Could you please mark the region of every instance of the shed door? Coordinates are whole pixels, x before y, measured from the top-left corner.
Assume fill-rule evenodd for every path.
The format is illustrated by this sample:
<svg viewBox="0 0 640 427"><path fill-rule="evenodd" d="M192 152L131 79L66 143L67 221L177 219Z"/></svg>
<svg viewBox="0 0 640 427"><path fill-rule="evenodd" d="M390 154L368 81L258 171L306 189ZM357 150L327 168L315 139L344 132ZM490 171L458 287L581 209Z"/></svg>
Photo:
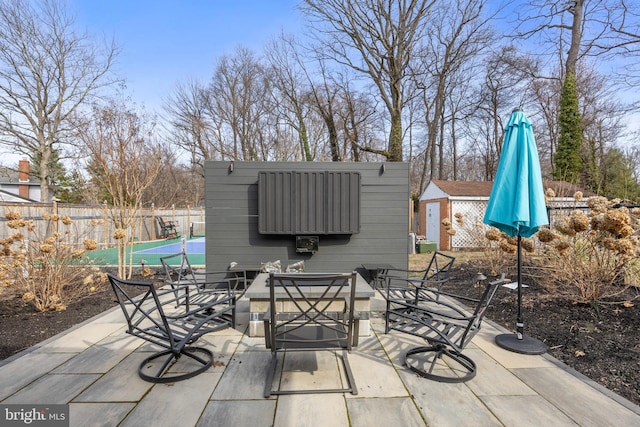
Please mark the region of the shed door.
<svg viewBox="0 0 640 427"><path fill-rule="evenodd" d="M436 242L438 250L439 249L440 237L440 203L438 202L426 203L426 232L425 236L427 241L431 241Z"/></svg>

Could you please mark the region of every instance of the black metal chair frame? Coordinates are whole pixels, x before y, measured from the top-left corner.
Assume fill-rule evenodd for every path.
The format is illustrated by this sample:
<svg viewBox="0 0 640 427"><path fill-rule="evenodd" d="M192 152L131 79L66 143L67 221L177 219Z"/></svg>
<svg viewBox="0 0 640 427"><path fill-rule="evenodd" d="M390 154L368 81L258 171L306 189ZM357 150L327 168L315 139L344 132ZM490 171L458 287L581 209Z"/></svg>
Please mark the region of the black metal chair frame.
<svg viewBox="0 0 640 427"><path fill-rule="evenodd" d="M168 239L169 238L175 238L179 237L179 233L177 230L177 224L172 221L166 221L160 216L155 216L157 221L160 229L160 238Z"/></svg>
<svg viewBox="0 0 640 427"><path fill-rule="evenodd" d="M407 290L414 298L414 304L420 298L428 298L432 296L438 298L439 294L432 294L423 292L417 293L412 291L415 289L429 289L434 288L438 291L441 291L444 284L449 281L449 274L455 260L455 257L450 256L436 250L432 256L428 265L425 269L419 270L389 269L381 276L386 292L386 298L392 298L403 297Z"/></svg>
<svg viewBox="0 0 640 427"><path fill-rule="evenodd" d="M417 296L413 298L387 298L385 333L393 330L419 337L427 341L429 345L416 347L406 352L403 363L414 372L426 378L441 382L454 383L470 380L476 375L477 368L474 361L461 352L480 329L483 318L498 286L505 282L504 274L498 279L486 284L480 297L476 299L443 292L434 288L419 288L412 291ZM475 309L472 314L443 297L454 298L475 305ZM433 294L427 298L417 298L419 292ZM449 369L439 369L444 367L440 362L444 362Z"/></svg>
<svg viewBox="0 0 640 427"><path fill-rule="evenodd" d="M269 279L270 299L269 311L264 315L265 345L271 350L272 358L268 370L264 393L264 397L275 395L311 393L341 393L348 392L357 395L357 388L348 360L347 353L358 344L359 320L354 308L357 272L345 274L329 274L295 273L286 274L270 273ZM347 386L343 388L327 389L304 389L286 390L274 389L273 383L278 361L278 354L288 351L342 351L342 359ZM276 287L284 289L285 296L278 298L275 291ZM294 306L295 310L284 310L284 303ZM348 290L348 296L344 296L344 290Z"/></svg>
<svg viewBox="0 0 640 427"><path fill-rule="evenodd" d="M157 290L152 282L124 280L108 273L109 280L127 323L127 333L164 348L143 360L138 368L138 374L143 380L155 383L175 382L191 378L207 370L213 364L213 353L208 349L193 344L205 334L231 326L230 311L234 308L225 300L219 300L198 306L191 310L183 310L183 305L176 306L176 292L187 291L187 285L183 289ZM183 355L195 363L184 364L177 372L169 371Z"/></svg>
<svg viewBox="0 0 640 427"><path fill-rule="evenodd" d="M159 258L165 273L163 281L174 290L176 298L176 305L185 304L187 312L193 306L199 306L214 303L219 300L225 300L232 308L232 326L235 327L236 313L235 307L237 298L235 290L242 278L235 277L227 278L228 272L207 272L197 273L191 264L185 251Z"/></svg>

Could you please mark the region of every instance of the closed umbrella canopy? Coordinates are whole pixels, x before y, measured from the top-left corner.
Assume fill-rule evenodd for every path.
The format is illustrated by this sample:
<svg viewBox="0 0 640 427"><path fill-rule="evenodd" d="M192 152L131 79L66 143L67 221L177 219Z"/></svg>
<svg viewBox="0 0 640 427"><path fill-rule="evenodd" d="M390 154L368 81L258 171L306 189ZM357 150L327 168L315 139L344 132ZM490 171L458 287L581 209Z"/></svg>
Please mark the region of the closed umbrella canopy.
<svg viewBox="0 0 640 427"><path fill-rule="evenodd" d="M540 226L548 224L548 220L537 148L531 125L525 114L521 111L514 111L511 115L505 128L505 136L496 176L484 218L485 223L495 227L511 236L529 237L536 233Z"/></svg>
<svg viewBox="0 0 640 427"><path fill-rule="evenodd" d="M549 223L547 213L537 148L531 125L525 114L520 111L513 111L506 126L503 146L495 179L484 219L484 223L495 227L513 237L517 236L517 276L518 306L516 326L517 334L501 334L495 337L496 344L508 350L526 354L541 354L546 352L546 345L537 339L524 335L524 322L522 314L522 279L521 238L533 236L541 226Z"/></svg>

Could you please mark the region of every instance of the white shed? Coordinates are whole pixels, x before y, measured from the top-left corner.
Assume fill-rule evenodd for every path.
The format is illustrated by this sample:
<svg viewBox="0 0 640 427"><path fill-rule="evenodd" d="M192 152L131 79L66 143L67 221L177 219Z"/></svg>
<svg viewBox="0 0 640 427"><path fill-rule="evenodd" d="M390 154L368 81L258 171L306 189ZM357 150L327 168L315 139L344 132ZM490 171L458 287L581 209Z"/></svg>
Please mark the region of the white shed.
<svg viewBox="0 0 640 427"><path fill-rule="evenodd" d="M494 181L456 181L432 180L419 198L419 234L423 234L427 240L436 242L439 250L454 250L481 246L479 240L484 234L485 226L482 222ZM575 203L573 196L579 188L565 181L544 181L543 185L545 189L552 188L557 196L548 201L548 205L556 207ZM450 220L456 230L455 235L450 235L442 221L446 219ZM455 218L456 214L461 214L464 219L465 227L457 226Z"/></svg>

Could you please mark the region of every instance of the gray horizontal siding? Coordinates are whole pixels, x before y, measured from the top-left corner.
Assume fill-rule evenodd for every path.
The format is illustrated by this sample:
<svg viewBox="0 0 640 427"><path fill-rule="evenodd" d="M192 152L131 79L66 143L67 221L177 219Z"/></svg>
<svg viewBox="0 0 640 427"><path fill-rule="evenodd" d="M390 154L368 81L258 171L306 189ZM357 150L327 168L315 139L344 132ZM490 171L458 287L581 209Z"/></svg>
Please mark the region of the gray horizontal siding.
<svg viewBox="0 0 640 427"><path fill-rule="evenodd" d="M386 163L384 173L381 173L381 163L351 163L337 162L311 163L289 162L235 162L232 173L229 169L230 162L211 161L206 164L206 250L207 268L214 270L225 269L232 262L258 265L263 262L280 260L283 266L304 259L306 271L351 271L359 268L364 263L389 263L406 269L408 261L409 193L408 165L404 163ZM319 251L314 254L300 254L295 252L295 235L262 235L258 233L258 171L316 171L358 171L361 175L360 232L349 235L319 235Z"/></svg>

